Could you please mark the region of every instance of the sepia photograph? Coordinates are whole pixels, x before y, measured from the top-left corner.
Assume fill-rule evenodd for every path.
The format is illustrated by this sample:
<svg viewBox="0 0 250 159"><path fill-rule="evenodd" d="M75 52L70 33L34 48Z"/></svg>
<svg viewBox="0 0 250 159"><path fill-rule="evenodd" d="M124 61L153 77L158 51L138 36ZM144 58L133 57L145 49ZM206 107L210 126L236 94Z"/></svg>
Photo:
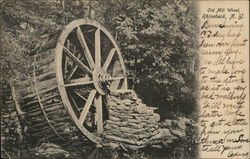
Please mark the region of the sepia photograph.
<svg viewBox="0 0 250 159"><path fill-rule="evenodd" d="M1 81L0 85L1 115L1 157L5 159L135 159L191 159L200 158L201 152L225 155L229 157L250 157L246 146L249 142L249 130L240 131L240 126L249 126L249 116L243 109L249 110L247 92L249 96L249 83L243 82L249 75L249 71L245 67L249 61L239 61L250 56L236 56L236 50L247 46L240 43L241 36L246 29L248 25L240 26L241 20L233 21L232 25L227 22L227 14L235 11L235 16L241 16L241 9L226 10L209 7L213 2L201 4L196 1L188 0L0 0L0 34L1 39L0 48L1 61L0 66ZM227 123L230 115L241 116L240 123ZM230 152L237 147L226 146L227 142L241 144L237 153ZM235 90L230 94L230 98L218 93L226 90L230 92L230 83ZM225 108L229 109L233 107L230 102L238 103L236 111L223 113ZM215 38L222 38L221 30L230 28L230 32L221 41ZM221 77L220 73L224 75L226 70L231 75L229 81ZM221 60L222 56L229 57L235 55L234 59ZM222 126L225 132L214 132ZM227 126L235 126L235 130L227 130ZM229 45L231 50L226 52L218 50L226 50ZM216 158L205 154L201 157ZM231 81L239 76L241 80ZM249 43L247 36L244 43ZM222 146L214 148L214 144ZM221 138L217 140L214 134ZM210 41L217 41L213 45ZM221 123L211 122L217 120ZM237 137L230 138L232 134ZM218 24L213 24L219 20ZM211 46L216 44L220 46Z"/></svg>

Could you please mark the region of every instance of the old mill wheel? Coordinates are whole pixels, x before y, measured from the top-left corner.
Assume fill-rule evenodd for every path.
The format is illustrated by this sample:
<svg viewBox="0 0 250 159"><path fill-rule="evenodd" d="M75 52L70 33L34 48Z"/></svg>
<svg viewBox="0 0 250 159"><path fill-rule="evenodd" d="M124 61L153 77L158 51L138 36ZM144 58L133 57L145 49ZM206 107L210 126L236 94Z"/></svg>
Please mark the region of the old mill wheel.
<svg viewBox="0 0 250 159"><path fill-rule="evenodd" d="M93 142L100 144L102 140L101 135L103 132L103 124L107 114L107 109L105 105L106 100L106 96L110 90L127 89L127 83L125 66L118 46L109 32L99 24L93 21L81 19L74 21L67 25L59 35L51 39L40 48L34 57L34 61L32 69L32 77L30 81L28 80L15 84L14 89L14 95L18 102L18 109L19 114L24 113L24 119L34 136L38 137L50 135L49 139L53 139L58 138L67 140L72 135L73 127L77 127L83 135Z"/></svg>

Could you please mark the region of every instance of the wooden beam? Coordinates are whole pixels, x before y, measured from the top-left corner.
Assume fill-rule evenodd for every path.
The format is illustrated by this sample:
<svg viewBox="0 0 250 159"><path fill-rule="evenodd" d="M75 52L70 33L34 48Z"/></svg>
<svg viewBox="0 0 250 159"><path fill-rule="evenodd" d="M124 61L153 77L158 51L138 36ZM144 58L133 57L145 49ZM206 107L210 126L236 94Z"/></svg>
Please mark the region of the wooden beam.
<svg viewBox="0 0 250 159"><path fill-rule="evenodd" d="M67 67L68 65L68 60L69 60L67 56L65 56L64 70L64 78L66 78L66 75L68 71ZM68 38L67 41L67 49L70 50L70 42Z"/></svg>
<svg viewBox="0 0 250 159"><path fill-rule="evenodd" d="M100 28L97 28L96 32L95 33L95 62L96 66L102 67L101 66L101 42L100 39L101 41L100 35L101 31L100 33Z"/></svg>
<svg viewBox="0 0 250 159"><path fill-rule="evenodd" d="M64 53L66 53L67 56L71 58L74 62L76 62L79 67L80 68L85 71L86 71L91 74L92 74L92 73L89 68L80 61L72 52L65 47L63 45Z"/></svg>
<svg viewBox="0 0 250 159"><path fill-rule="evenodd" d="M96 97L94 101L94 103L96 107L96 118L97 128L97 132L98 134L102 134L103 130L103 117L102 102L102 96L100 95Z"/></svg>
<svg viewBox="0 0 250 159"><path fill-rule="evenodd" d="M80 44L87 59L89 65L92 70L94 69L95 65L94 61L93 60L92 56L88 47L86 41L80 28L80 26L78 26L77 29L77 36L79 40Z"/></svg>
<svg viewBox="0 0 250 159"><path fill-rule="evenodd" d="M73 76L78 67L78 65L74 65L74 66L69 72L67 77L65 78L69 79ZM83 57L82 54L79 54L79 60L81 61ZM76 52L75 48L73 52Z"/></svg>
<svg viewBox="0 0 250 159"><path fill-rule="evenodd" d="M76 64L69 72L68 74L70 74L65 78L69 79L73 76L78 67Z"/></svg>
<svg viewBox="0 0 250 159"><path fill-rule="evenodd" d="M93 102L94 99L96 94L96 90L92 90L90 93L90 94L84 106L80 116L79 119L79 123L82 124L83 124L88 113L92 102Z"/></svg>
<svg viewBox="0 0 250 159"><path fill-rule="evenodd" d="M112 77L110 78L106 79L108 80L120 80L126 78L124 77Z"/></svg>
<svg viewBox="0 0 250 159"><path fill-rule="evenodd" d="M70 80L69 83L68 83L63 86L67 87L70 87L75 86L84 85L93 83L93 81L91 81L91 80L87 75L87 77L75 79Z"/></svg>
<svg viewBox="0 0 250 159"><path fill-rule="evenodd" d="M103 68L106 72L108 68L108 67L110 64L116 50L115 48L112 48L108 55L108 56L103 66Z"/></svg>

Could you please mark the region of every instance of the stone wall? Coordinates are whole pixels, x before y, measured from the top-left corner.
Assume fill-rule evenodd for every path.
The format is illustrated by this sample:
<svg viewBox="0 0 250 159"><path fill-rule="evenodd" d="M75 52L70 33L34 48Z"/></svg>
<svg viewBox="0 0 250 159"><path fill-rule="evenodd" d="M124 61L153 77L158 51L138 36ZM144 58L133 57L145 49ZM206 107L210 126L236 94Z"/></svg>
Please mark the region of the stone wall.
<svg viewBox="0 0 250 159"><path fill-rule="evenodd" d="M122 143L126 147L133 148L135 149L144 147L157 138L159 126L158 124L160 119L160 116L154 112L154 108L148 107L144 104L142 102L137 96L134 91L130 90L124 90L122 91L111 92L108 98L109 120L107 120L104 126L105 132L105 138L116 143Z"/></svg>
<svg viewBox="0 0 250 159"><path fill-rule="evenodd" d="M160 148L167 147L171 144L175 142L179 142L180 140L185 139L186 133L186 125L190 125L190 119L184 118L179 118L175 120L165 120L164 122L160 122L160 117L158 113L154 113L155 108L149 107L142 103L142 100L138 97L134 91L130 90L120 90L109 93L111 94L108 97L108 101L109 119L105 121L104 127L105 131L104 137L107 142L109 146L116 147L122 147L130 149L137 149L142 148L147 146Z"/></svg>
<svg viewBox="0 0 250 159"><path fill-rule="evenodd" d="M15 102L13 99L10 87L9 85L5 83L3 86L3 91L1 95L1 141L1 148L7 151L11 151L9 150L16 148L12 146L14 145L21 145L19 144L23 142L23 128L20 120L19 120L15 106Z"/></svg>

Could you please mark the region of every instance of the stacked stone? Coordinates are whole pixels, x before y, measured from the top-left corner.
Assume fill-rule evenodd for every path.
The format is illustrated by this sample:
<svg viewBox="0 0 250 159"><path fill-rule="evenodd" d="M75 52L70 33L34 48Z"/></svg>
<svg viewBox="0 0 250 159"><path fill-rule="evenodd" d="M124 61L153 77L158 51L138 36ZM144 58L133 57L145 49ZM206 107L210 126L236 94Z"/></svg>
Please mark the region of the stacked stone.
<svg viewBox="0 0 250 159"><path fill-rule="evenodd" d="M114 141L118 143L122 143L130 148L135 148L135 149L144 147L159 133L158 128L158 121L160 120L160 116L154 112L154 108L148 107L144 104L142 102L137 96L134 91L130 90L121 90L119 91L111 92L109 98L108 97L109 120L106 121L105 127L105 133L104 137L109 140Z"/></svg>
<svg viewBox="0 0 250 159"><path fill-rule="evenodd" d="M5 150L7 150L12 149L12 145L20 145L23 139L23 130L21 126L21 122L19 121L15 106L15 103L12 96L11 91L11 90L8 84L4 85L3 86L3 91L2 98L3 100L1 110L1 144Z"/></svg>

